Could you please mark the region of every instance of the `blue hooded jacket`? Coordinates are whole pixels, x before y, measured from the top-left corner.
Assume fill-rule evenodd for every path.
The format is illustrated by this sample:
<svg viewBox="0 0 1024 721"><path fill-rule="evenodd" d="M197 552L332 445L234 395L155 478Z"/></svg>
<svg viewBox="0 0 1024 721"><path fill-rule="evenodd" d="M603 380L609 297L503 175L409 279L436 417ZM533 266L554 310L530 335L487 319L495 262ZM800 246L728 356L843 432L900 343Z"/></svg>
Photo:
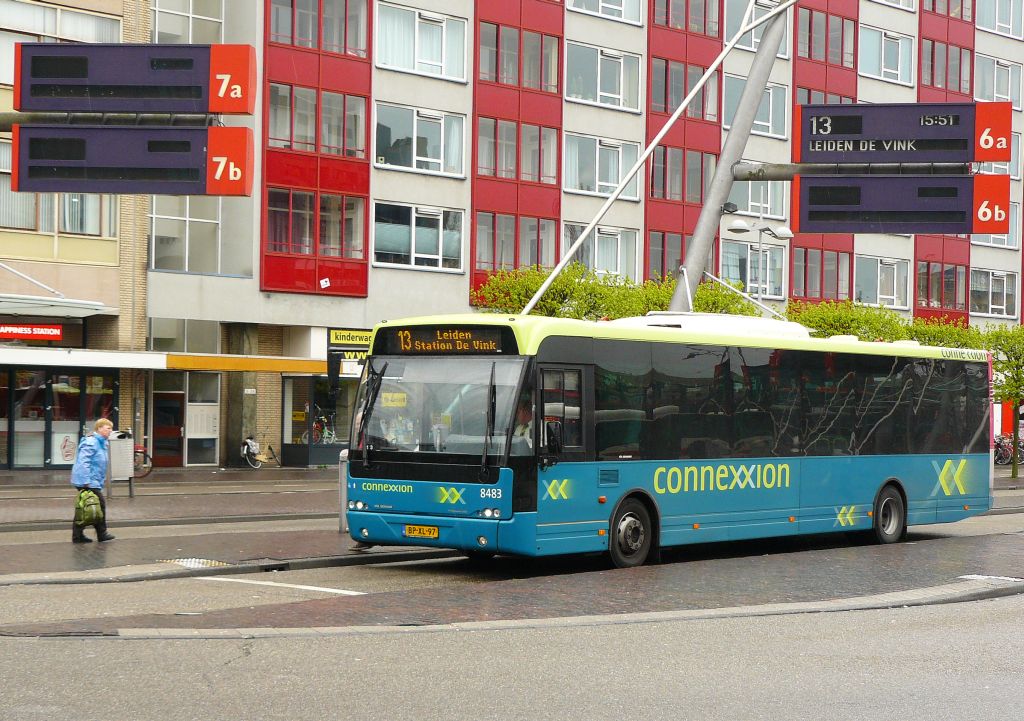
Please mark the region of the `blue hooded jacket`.
<svg viewBox="0 0 1024 721"><path fill-rule="evenodd" d="M99 490L104 489L109 456L107 439L97 434L92 434L82 438L79 444L71 475L71 484L78 488L88 487Z"/></svg>

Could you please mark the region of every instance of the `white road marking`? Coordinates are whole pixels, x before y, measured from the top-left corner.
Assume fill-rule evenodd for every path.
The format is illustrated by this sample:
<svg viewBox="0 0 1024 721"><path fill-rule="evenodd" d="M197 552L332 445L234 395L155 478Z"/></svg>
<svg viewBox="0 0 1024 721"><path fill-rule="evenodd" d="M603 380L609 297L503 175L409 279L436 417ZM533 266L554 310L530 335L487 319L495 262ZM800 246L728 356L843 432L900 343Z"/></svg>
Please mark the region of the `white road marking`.
<svg viewBox="0 0 1024 721"><path fill-rule="evenodd" d="M245 579L225 577L208 576L204 577L198 577L196 580L232 582L277 587L288 588L354 596L366 594L363 592L305 585L283 583L267 581L260 581Z"/></svg>
<svg viewBox="0 0 1024 721"><path fill-rule="evenodd" d="M970 580L977 580L986 581L990 580L994 581L1015 582L1022 582L1024 579L1011 577L982 575L966 575L958 577L961 579Z"/></svg>

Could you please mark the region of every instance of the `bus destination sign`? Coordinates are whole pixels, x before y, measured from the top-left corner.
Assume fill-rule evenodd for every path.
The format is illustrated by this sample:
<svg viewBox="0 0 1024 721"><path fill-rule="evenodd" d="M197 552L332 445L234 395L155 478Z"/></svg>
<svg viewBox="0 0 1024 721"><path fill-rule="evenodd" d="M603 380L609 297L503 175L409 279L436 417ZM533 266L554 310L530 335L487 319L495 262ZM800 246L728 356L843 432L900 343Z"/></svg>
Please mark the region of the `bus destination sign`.
<svg viewBox="0 0 1024 721"><path fill-rule="evenodd" d="M419 355L466 355L517 354L517 346L512 329L505 327L483 326L410 326L398 328L385 328L378 330L374 346L374 354Z"/></svg>
<svg viewBox="0 0 1024 721"><path fill-rule="evenodd" d="M1003 162L1011 160L1011 103L1007 102L977 103L810 105L796 106L794 113L794 163L940 163Z"/></svg>

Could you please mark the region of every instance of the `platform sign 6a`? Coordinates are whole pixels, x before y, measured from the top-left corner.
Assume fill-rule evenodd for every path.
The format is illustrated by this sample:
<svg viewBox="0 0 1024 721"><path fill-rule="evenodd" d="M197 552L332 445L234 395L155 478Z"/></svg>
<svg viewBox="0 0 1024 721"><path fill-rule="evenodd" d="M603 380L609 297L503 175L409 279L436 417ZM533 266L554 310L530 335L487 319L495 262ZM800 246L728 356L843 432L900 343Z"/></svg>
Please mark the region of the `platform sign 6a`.
<svg viewBox="0 0 1024 721"><path fill-rule="evenodd" d="M251 195L253 174L253 137L251 129L242 127L48 126L25 126L13 125L11 189L26 192L70 192L189 195Z"/></svg>
<svg viewBox="0 0 1024 721"><path fill-rule="evenodd" d="M172 45L18 43L15 48L14 108L19 111L253 114L257 91L255 49L247 45Z"/></svg>
<svg viewBox="0 0 1024 721"><path fill-rule="evenodd" d="M1009 233L1010 178L1006 175L977 175L973 176L796 176L793 181L793 231L812 233L941 233L946 234Z"/></svg>
<svg viewBox="0 0 1024 721"><path fill-rule="evenodd" d="M945 163L1004 162L1011 159L1011 102L934 104L808 105L796 106L794 113L794 161L800 163Z"/></svg>

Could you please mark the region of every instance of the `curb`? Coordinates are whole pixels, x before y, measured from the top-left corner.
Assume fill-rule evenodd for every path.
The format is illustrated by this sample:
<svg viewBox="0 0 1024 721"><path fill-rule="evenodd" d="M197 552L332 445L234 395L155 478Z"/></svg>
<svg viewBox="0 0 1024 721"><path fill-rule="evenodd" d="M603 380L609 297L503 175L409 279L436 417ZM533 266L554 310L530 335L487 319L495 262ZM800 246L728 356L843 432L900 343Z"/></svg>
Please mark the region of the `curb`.
<svg viewBox="0 0 1024 721"><path fill-rule="evenodd" d="M123 527L135 527L189 525L296 520L337 519L339 514L335 512L330 513L313 512L307 513L273 514L257 514L242 516L189 517L161 519L118 519L112 528ZM0 533L15 532L65 530L71 523L67 520L53 521L34 521L0 524Z"/></svg>
<svg viewBox="0 0 1024 721"><path fill-rule="evenodd" d="M383 551L321 557L247 562L211 568L184 569L167 562L167 570L138 571L138 565L76 572L54 572L46 574L12 574L0 577L0 587L20 585L73 585L133 582L207 576L252 574L276 571L289 571L331 567L339 567L438 559L461 556L459 552L443 550L405 550L401 551ZM156 569L164 567L158 562L139 565Z"/></svg>

